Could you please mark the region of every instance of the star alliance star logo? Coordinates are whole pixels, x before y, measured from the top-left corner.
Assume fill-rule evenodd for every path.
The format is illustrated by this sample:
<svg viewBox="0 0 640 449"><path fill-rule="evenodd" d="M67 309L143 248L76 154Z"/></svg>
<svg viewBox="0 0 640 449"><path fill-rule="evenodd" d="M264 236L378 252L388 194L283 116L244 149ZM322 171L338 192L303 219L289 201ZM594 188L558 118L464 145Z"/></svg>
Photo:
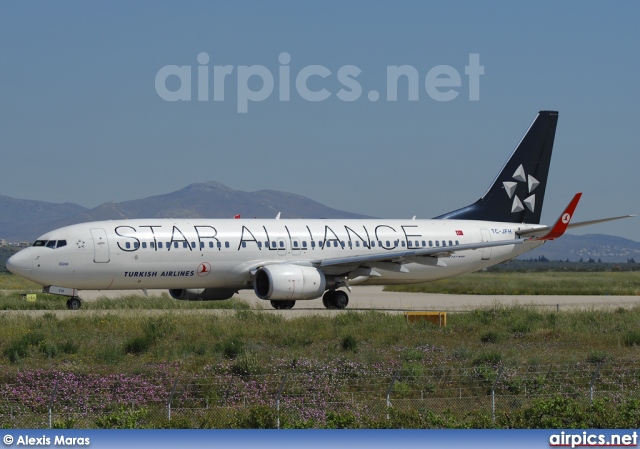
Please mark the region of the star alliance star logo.
<svg viewBox="0 0 640 449"><path fill-rule="evenodd" d="M535 208L535 194L531 194L540 183L537 179L530 175L526 175L522 163L515 172L513 177L517 182L508 181L502 183L509 198L513 198L513 202L511 212L515 213L523 211L525 207L533 213ZM520 199L515 193L518 183L519 182L524 182L528 184L528 192L530 195L522 201Z"/></svg>
<svg viewBox="0 0 640 449"><path fill-rule="evenodd" d="M78 248L80 249L84 248L85 242L82 240L78 240L77 244L76 242Z"/></svg>

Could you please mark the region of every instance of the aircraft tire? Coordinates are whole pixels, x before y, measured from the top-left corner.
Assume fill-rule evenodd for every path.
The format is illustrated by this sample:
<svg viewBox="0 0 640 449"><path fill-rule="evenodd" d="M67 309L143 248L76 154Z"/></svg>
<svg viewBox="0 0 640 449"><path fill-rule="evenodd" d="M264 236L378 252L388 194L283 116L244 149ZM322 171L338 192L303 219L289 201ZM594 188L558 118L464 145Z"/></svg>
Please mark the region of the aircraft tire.
<svg viewBox="0 0 640 449"><path fill-rule="evenodd" d="M72 297L68 299L67 304L68 309L73 310L77 310L81 308L81 302L80 298L76 297Z"/></svg>
<svg viewBox="0 0 640 449"><path fill-rule="evenodd" d="M328 309L344 309L348 304L348 295L344 291L338 290L328 290L323 296L322 301L324 306Z"/></svg>
<svg viewBox="0 0 640 449"><path fill-rule="evenodd" d="M337 290L336 292L335 290L334 300L334 304L333 305L335 309L339 309L341 310L346 308L348 304L349 300L347 293L343 291L339 290Z"/></svg>
<svg viewBox="0 0 640 449"><path fill-rule="evenodd" d="M277 301L273 300L272 299L271 304L274 309L283 310L292 309L294 306L296 302L295 300L279 300Z"/></svg>

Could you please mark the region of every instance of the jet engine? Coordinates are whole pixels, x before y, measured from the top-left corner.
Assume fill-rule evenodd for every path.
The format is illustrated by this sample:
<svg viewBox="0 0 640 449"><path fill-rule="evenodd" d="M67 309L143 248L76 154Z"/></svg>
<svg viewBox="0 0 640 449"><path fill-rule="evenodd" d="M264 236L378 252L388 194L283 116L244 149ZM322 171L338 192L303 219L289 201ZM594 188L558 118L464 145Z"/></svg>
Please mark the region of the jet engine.
<svg viewBox="0 0 640 449"><path fill-rule="evenodd" d="M170 289L169 292L172 298L179 300L196 301L210 301L225 300L231 298L237 291L229 289L211 288L204 289Z"/></svg>
<svg viewBox="0 0 640 449"><path fill-rule="evenodd" d="M257 271L254 280L254 291L259 298L266 300L301 300L318 298L324 293L326 285L326 280L323 272L315 268L293 265L279 264L262 267Z"/></svg>

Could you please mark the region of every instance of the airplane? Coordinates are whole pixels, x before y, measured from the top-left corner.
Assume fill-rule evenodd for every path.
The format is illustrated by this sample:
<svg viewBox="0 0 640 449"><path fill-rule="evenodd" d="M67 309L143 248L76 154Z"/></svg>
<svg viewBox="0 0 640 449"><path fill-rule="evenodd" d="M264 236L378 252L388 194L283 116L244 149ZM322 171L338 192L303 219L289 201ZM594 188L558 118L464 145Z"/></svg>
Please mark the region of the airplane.
<svg viewBox="0 0 640 449"><path fill-rule="evenodd" d="M71 309L81 308L78 290L166 289L175 300L227 300L242 289L253 289L258 298L270 301L274 309L291 309L297 301L321 298L327 309L345 309L352 286L406 284L437 280L475 271L507 261L560 236L568 229L633 216L628 215L570 224L581 194L577 193L553 226L540 225L540 220L558 117L558 111L541 110L485 194L473 204L430 219L281 219L279 215L274 219L137 219L90 222L63 227L40 236L33 245L13 255L5 264L11 272L42 285L44 292L68 296L67 306Z"/></svg>

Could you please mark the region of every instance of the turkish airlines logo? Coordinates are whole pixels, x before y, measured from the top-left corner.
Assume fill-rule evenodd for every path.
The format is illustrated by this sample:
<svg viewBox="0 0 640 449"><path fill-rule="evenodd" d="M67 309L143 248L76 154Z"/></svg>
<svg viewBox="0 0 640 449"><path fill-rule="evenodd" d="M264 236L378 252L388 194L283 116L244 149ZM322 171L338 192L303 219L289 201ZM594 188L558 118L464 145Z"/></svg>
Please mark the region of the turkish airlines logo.
<svg viewBox="0 0 640 449"><path fill-rule="evenodd" d="M569 213L565 213L562 217L562 223L567 224L569 223L571 219L571 215Z"/></svg>
<svg viewBox="0 0 640 449"><path fill-rule="evenodd" d="M533 213L535 210L535 194L530 194L536 189L540 183L537 179L530 175L526 175L522 163L513 174L513 178L516 182L511 181L503 182L503 185L509 198L513 198L511 213L517 213L523 211L525 207ZM527 183L529 196L522 200L515 194L519 182Z"/></svg>
<svg viewBox="0 0 640 449"><path fill-rule="evenodd" d="M211 266L208 262L204 262L199 265L197 272L198 276L203 277L209 275L211 271Z"/></svg>

